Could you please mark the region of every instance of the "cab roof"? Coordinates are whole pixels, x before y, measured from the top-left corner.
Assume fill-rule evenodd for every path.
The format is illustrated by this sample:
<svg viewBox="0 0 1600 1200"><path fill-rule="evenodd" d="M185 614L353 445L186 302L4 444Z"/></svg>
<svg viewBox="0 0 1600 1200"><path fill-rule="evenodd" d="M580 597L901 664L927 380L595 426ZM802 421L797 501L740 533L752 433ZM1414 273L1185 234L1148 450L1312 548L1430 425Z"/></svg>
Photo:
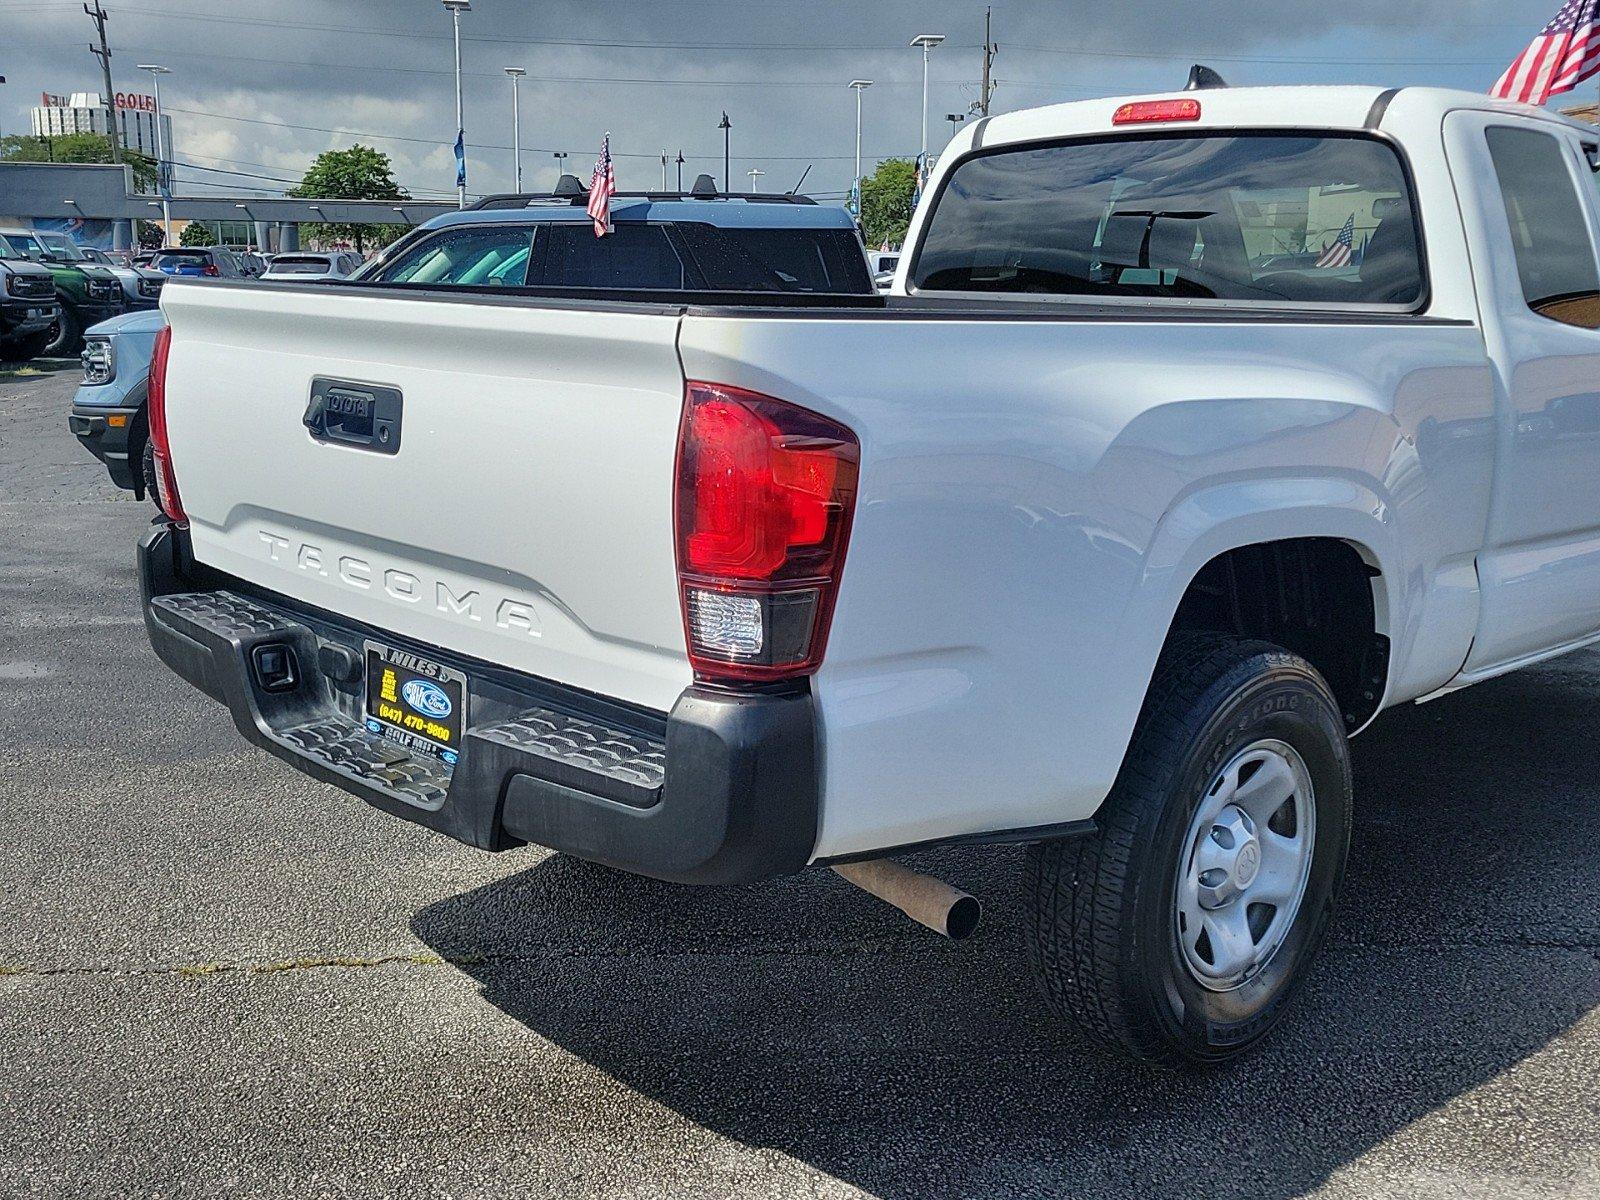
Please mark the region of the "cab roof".
<svg viewBox="0 0 1600 1200"><path fill-rule="evenodd" d="M971 149L1021 142L1079 136L1254 129L1358 130L1378 128L1389 113L1416 122L1442 122L1447 113L1461 109L1507 113L1546 121L1595 134L1595 128L1548 110L1462 90L1424 87L1337 86L1222 87L1083 100L1006 113L973 123L956 135L945 158L952 158ZM1124 104L1178 99L1199 101L1201 113L1199 120L1158 122L1145 125L1113 125L1113 114Z"/></svg>
<svg viewBox="0 0 1600 1200"><path fill-rule="evenodd" d="M724 196L701 198L670 194L620 195L612 200L611 213L614 222L663 223L697 223L729 228L780 229L854 229L854 220L842 205L794 202L793 198ZM591 220L583 204L565 196L491 197L494 206L444 213L425 222L420 228L433 229L475 224L495 225L565 223L587 224Z"/></svg>

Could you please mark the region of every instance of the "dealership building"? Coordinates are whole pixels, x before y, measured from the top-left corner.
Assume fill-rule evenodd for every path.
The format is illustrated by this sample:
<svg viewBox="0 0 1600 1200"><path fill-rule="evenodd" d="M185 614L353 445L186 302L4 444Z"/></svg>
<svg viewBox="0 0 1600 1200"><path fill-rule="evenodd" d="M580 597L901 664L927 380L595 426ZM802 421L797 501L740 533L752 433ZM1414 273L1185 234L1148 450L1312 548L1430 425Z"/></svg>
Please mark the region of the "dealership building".
<svg viewBox="0 0 1600 1200"><path fill-rule="evenodd" d="M153 159L158 157L155 98L148 95L118 92L109 111L100 93L80 92L69 96L43 93L41 104L32 108L32 132L35 137L48 138L80 133L108 134L108 113L113 114L122 145ZM173 144L170 118L163 114L160 118L164 145L170 148Z"/></svg>

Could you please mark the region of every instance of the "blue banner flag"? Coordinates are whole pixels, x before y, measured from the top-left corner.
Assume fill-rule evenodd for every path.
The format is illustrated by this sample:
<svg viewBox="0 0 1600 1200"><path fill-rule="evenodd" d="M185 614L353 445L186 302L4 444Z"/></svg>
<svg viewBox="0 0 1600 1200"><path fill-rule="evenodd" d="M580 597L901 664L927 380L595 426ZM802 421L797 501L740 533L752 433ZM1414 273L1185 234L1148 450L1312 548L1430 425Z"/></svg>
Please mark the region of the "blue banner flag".
<svg viewBox="0 0 1600 1200"><path fill-rule="evenodd" d="M454 146L454 150L457 166L457 172L456 187L465 187L467 179L464 144L464 129L458 129L458 135Z"/></svg>

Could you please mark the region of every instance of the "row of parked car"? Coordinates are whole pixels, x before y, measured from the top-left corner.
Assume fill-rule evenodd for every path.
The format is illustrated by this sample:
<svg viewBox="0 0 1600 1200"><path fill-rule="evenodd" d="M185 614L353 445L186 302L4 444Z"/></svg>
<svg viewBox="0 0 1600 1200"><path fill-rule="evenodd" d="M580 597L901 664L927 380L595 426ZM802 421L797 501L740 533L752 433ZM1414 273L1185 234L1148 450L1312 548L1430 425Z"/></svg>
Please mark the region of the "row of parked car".
<svg viewBox="0 0 1600 1200"><path fill-rule="evenodd" d="M614 232L602 240L594 237L582 194L489 197L474 210L438 216L377 255L359 276L360 283L458 291L545 286L600 294L674 292L873 294L873 271L893 272L895 256L884 251L865 254L852 220L843 208L785 196L725 197L704 189L684 196L619 194L613 203ZM143 497L154 492L146 411L148 373L157 334L165 323L160 311L136 311L88 329L82 355L84 374L69 417L69 428L87 449L104 463L114 483ZM298 283L347 278L364 262L354 251L284 253L272 258L263 278ZM171 275L245 276L227 248L161 250L150 263Z"/></svg>
<svg viewBox="0 0 1600 1200"><path fill-rule="evenodd" d="M353 251L297 252L266 256L223 246L162 248L126 255L78 245L67 233L0 227L0 362L25 362L34 358L71 356L82 351L86 330L127 313L139 313L157 309L162 286L172 276L311 280L346 278L360 266L362 258Z"/></svg>

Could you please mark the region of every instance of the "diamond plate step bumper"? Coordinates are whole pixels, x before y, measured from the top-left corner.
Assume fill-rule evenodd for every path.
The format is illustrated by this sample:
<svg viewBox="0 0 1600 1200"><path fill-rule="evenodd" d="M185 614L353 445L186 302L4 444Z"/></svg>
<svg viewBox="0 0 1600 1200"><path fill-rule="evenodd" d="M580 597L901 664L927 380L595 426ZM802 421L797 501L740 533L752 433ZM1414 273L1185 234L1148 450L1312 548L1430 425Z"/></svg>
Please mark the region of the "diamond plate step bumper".
<svg viewBox="0 0 1600 1200"><path fill-rule="evenodd" d="M809 693L727 694L691 687L666 716L641 711L564 686L418 645L254 589L192 561L186 530L157 525L139 546L146 626L156 652L175 672L226 706L244 737L310 774L392 813L487 850L533 842L635 872L684 882L741 882L800 871L812 857L819 803L814 710ZM357 662L368 638L395 644L466 673L471 696L470 718L455 766L411 751L368 729L363 715L360 674L338 670L339 663ZM288 647L300 668L293 688L265 690L251 666L253 650L267 645Z"/></svg>

